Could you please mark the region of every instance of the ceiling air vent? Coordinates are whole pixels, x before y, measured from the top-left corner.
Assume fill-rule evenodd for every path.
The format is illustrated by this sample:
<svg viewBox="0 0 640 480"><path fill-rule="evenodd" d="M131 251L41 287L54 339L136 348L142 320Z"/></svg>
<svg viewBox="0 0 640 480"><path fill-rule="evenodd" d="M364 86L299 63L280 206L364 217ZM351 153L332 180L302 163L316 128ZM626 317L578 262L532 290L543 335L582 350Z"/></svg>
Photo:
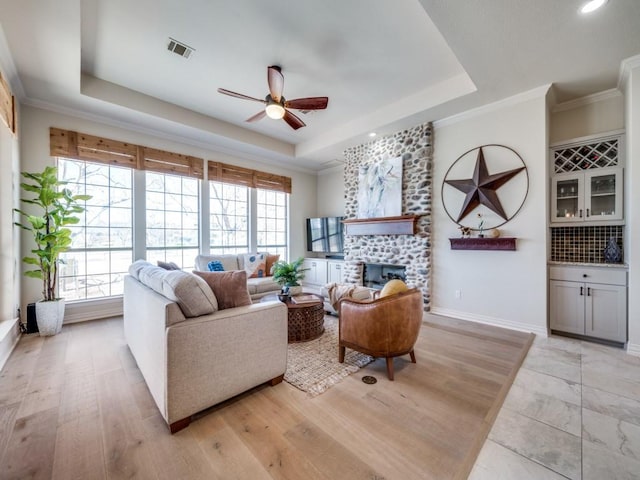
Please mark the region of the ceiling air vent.
<svg viewBox="0 0 640 480"><path fill-rule="evenodd" d="M168 50L180 56L188 59L194 50L194 49L185 44L178 41L170 37L169 36Z"/></svg>

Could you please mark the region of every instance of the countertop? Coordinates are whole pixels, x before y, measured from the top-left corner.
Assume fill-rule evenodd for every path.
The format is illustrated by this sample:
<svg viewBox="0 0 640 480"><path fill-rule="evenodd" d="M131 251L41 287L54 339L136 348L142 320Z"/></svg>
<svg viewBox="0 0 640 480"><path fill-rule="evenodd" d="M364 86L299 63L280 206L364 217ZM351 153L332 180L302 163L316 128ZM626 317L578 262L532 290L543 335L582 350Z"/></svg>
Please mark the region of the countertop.
<svg viewBox="0 0 640 480"><path fill-rule="evenodd" d="M553 266L569 266L590 267L607 268L624 269L628 269L628 264L624 263L592 263L574 262L552 261L548 261L548 265Z"/></svg>

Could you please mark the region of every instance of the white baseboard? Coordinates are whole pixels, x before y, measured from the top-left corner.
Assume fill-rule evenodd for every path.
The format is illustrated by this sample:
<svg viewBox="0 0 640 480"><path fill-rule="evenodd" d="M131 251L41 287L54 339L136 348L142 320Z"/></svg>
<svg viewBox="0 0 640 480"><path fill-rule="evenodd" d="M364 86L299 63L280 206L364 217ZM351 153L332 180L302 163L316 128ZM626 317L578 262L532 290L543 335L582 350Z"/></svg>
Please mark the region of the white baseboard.
<svg viewBox="0 0 640 480"><path fill-rule="evenodd" d="M452 310L450 309L435 307L431 307L430 313L434 314L483 324L505 328L518 331L529 332L542 337L548 337L548 332L546 327L536 326L532 326L528 324L487 316Z"/></svg>
<svg viewBox="0 0 640 480"><path fill-rule="evenodd" d="M74 302L70 302L65 305L65 309L64 324L68 324L104 318L119 316L123 316L123 300L121 296L119 297L113 297L96 299Z"/></svg>
<svg viewBox="0 0 640 480"><path fill-rule="evenodd" d="M627 346L626 350L628 354L636 356L640 356L640 344L636 344L628 343Z"/></svg>
<svg viewBox="0 0 640 480"><path fill-rule="evenodd" d="M19 318L12 319L0 322L0 370L3 368L17 344L21 336L19 324Z"/></svg>

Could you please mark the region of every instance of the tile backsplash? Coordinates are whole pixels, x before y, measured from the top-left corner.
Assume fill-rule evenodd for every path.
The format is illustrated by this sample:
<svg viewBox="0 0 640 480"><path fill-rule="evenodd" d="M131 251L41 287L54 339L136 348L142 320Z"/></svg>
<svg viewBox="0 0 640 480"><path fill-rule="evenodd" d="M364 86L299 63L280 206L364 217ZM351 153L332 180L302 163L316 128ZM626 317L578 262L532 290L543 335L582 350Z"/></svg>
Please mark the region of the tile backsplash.
<svg viewBox="0 0 640 480"><path fill-rule="evenodd" d="M551 228L551 260L555 261L589 263L605 263L604 258L604 250L608 242L611 237L615 238L617 243L621 250L623 250L623 226L582 226L578 227L555 227Z"/></svg>

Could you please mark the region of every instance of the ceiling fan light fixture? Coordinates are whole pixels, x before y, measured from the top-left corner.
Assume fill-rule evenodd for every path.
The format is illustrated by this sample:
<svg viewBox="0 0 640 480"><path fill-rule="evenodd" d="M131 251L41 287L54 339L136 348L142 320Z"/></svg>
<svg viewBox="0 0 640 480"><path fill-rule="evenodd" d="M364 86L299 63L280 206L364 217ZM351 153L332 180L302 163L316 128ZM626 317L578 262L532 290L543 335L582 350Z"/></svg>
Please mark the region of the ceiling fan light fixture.
<svg viewBox="0 0 640 480"><path fill-rule="evenodd" d="M274 119L282 119L285 114L285 110L283 106L275 102L266 104L265 111L268 117Z"/></svg>

